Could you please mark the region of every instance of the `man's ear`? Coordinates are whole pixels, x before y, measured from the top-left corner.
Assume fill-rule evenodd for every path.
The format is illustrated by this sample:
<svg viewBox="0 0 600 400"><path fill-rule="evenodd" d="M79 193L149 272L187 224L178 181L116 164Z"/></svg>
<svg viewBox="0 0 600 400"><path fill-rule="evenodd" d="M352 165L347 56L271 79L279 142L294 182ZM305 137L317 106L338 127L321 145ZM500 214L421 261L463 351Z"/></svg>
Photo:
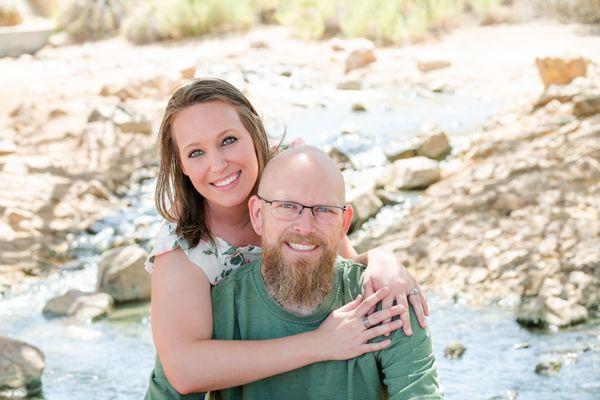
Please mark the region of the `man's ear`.
<svg viewBox="0 0 600 400"><path fill-rule="evenodd" d="M248 201L248 205L251 222L254 229L257 234L261 236L261 201L256 195L252 195Z"/></svg>
<svg viewBox="0 0 600 400"><path fill-rule="evenodd" d="M346 209L343 214L343 233L346 235L348 232L352 221L353 215L353 209L352 205L348 204L347 203L346 208Z"/></svg>

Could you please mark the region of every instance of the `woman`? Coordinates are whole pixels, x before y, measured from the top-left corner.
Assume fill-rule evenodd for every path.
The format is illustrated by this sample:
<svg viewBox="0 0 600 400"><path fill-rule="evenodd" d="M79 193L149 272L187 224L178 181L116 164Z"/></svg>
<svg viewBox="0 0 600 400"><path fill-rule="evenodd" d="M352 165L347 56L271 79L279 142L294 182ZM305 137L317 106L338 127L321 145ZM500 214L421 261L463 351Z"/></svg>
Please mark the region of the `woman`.
<svg viewBox="0 0 600 400"><path fill-rule="evenodd" d="M260 238L251 227L246 200L256 191L261 172L271 155L269 143L260 117L242 93L226 82L218 79L198 79L186 83L175 91L168 103L159 131L159 144L161 161L156 193L157 209L169 222L161 230L148 264L152 272L152 331L158 357L146 399L177 398L181 394L207 391L236 386L325 360L343 360L381 349L389 344L389 340L378 343L366 343L372 338L399 328L404 323L407 332L408 309L402 306L391 307L393 302L406 305L407 295L423 327L428 313L427 305L414 280L402 267L391 263L389 254L374 250L362 255L357 254L345 238L339 255L366 264L364 298L372 308L380 299L385 310L368 315L368 323L363 321L365 314L355 311L363 299L359 298L333 313L313 332L278 339L259 341L212 341L212 316L210 288L233 269L258 259L261 255ZM401 313L402 320L390 322L391 317ZM365 325L374 325L384 322L382 326L365 330Z"/></svg>

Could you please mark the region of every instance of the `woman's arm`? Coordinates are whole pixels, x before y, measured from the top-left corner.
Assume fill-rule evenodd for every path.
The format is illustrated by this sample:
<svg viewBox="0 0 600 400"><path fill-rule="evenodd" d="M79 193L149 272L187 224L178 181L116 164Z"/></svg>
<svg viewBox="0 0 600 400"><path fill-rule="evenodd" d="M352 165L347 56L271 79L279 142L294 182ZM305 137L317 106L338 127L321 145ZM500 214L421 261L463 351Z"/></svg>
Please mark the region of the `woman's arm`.
<svg viewBox="0 0 600 400"><path fill-rule="evenodd" d="M402 327L402 320L395 321L366 330L361 320L375 304L387 295L388 289L383 289L363 301L359 298L332 313L317 330L280 339L249 341L212 340L212 312L209 281L202 270L190 262L182 250L178 249L157 257L152 275L152 332L157 352L169 382L181 394L207 391L236 386L298 368L318 361L353 358L370 351L381 350L390 344L389 340L378 343L366 343L371 339ZM402 312L402 305L369 316L371 326Z"/></svg>
<svg viewBox="0 0 600 400"><path fill-rule="evenodd" d="M390 294L382 302L382 310L391 307L394 302L404 306L405 310L400 316L404 322L403 329L406 335L412 335L408 302L412 305L421 327L426 328L426 318L429 314L429 308L426 300L415 279L402 264L398 262L396 256L391 252L376 248L361 254L357 254L346 235L341 243L339 253L343 257L367 266L364 274L363 289L363 295L367 297L382 287L390 287ZM413 288L419 289L417 294L410 293Z"/></svg>

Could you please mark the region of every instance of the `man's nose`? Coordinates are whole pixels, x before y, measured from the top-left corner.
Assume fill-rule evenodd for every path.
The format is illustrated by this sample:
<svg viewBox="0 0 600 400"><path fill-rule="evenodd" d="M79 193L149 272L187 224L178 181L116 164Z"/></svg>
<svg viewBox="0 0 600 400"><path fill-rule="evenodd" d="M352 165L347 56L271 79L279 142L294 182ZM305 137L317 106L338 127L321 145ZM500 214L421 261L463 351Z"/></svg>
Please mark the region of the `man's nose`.
<svg viewBox="0 0 600 400"><path fill-rule="evenodd" d="M301 212L296 221L294 227L296 231L302 234L310 233L315 231L315 226L316 222L314 217L310 209L304 208Z"/></svg>

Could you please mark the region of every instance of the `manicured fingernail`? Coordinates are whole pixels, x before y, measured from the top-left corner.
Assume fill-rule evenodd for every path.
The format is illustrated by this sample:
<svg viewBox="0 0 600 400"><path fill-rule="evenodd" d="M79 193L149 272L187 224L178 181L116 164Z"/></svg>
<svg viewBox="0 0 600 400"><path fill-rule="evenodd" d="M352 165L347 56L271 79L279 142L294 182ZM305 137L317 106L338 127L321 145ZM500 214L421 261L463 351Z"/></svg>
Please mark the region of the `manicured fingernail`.
<svg viewBox="0 0 600 400"><path fill-rule="evenodd" d="M389 331L388 333L385 333L384 336L389 336L390 335Z"/></svg>

